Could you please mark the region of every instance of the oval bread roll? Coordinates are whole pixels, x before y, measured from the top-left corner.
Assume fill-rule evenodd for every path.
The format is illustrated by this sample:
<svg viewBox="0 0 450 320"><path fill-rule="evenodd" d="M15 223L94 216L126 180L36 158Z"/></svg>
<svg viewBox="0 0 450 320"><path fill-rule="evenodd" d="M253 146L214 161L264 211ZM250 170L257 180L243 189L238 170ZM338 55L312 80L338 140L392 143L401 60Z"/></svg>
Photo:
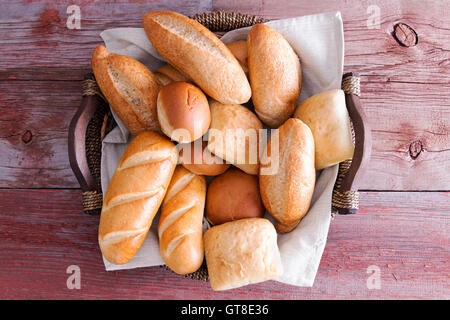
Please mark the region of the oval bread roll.
<svg viewBox="0 0 450 320"><path fill-rule="evenodd" d="M247 41L243 40L239 40L241 41L230 42L232 43L226 44L226 45L230 50L239 62L244 71L247 76L248 74L248 50Z"/></svg>
<svg viewBox="0 0 450 320"><path fill-rule="evenodd" d="M191 82L191 81L188 77L184 75L169 64L166 64L157 69L154 73L154 74L163 86L176 81Z"/></svg>
<svg viewBox="0 0 450 320"><path fill-rule="evenodd" d="M103 256L110 262L114 264L125 264L132 259L140 247L145 238L162 201L177 163L177 150L173 143L156 132L146 131L134 138L119 161L104 198L100 221L98 239Z"/></svg>
<svg viewBox="0 0 450 320"><path fill-rule="evenodd" d="M354 147L349 116L345 101L345 93L340 89L334 89L312 96L301 103L297 108L294 114L295 117L303 121L311 130L314 137L315 145L315 164L316 170L320 170L345 160L353 157Z"/></svg>
<svg viewBox="0 0 450 320"><path fill-rule="evenodd" d="M108 52L104 46L99 46L95 48L92 57L92 68L99 87L110 105L133 136L147 130L159 131L160 127L157 119L156 102L157 96L160 89L160 85L157 79L147 67L138 61L126 56Z"/></svg>
<svg viewBox="0 0 450 320"><path fill-rule="evenodd" d="M157 100L157 114L161 129L166 135L172 139L181 143L185 143L193 141L203 136L209 128L211 120L210 110L207 98L199 88L189 83L176 81L164 86L159 92Z"/></svg>
<svg viewBox="0 0 450 320"><path fill-rule="evenodd" d="M268 26L261 24L257 24L251 28L247 41L248 43L248 59L249 75L252 91L252 99L256 113L263 122L270 127L277 128L287 120L292 114L296 106L301 89L301 70L299 58L285 38L275 30Z"/></svg>
<svg viewBox="0 0 450 320"><path fill-rule="evenodd" d="M151 11L144 16L143 25L147 36L155 48L168 62L193 80L202 90L215 99L224 103L233 103L238 104L247 102L251 96L251 88L243 70L239 63L227 47L210 31L199 23L183 15L168 11Z"/></svg>
<svg viewBox="0 0 450 320"><path fill-rule="evenodd" d="M316 174L314 164L314 141L312 133L308 126L298 119L290 118L278 129L278 139L272 134L261 160L260 176L259 176L261 196L265 207L278 223L275 226L278 232L283 233L289 232L293 230L308 211L314 190ZM262 174L262 171L268 166L274 166L278 169L272 174ZM274 147L271 146L278 143L278 148Z"/></svg>
<svg viewBox="0 0 450 320"><path fill-rule="evenodd" d="M254 113L242 105L222 104L216 101L210 101L211 119L211 123L208 140L208 149L214 154L239 168L245 172L254 175L258 174L259 162L259 130L264 128L262 123Z"/></svg>
<svg viewBox="0 0 450 320"><path fill-rule="evenodd" d="M160 249L162 257L165 262L170 269L179 274L185 274L194 272L200 267L203 261L204 255L202 232L203 213L205 204L206 188L206 181L204 177L192 173L181 166L177 166L167 191L162 207L158 228L158 232L160 243Z"/></svg>

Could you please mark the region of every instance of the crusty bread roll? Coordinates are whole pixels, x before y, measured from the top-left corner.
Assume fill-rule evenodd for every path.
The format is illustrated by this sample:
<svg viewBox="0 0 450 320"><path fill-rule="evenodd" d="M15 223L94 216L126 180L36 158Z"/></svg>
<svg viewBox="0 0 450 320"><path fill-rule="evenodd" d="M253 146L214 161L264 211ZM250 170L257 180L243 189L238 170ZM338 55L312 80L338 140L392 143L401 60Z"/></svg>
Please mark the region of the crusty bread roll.
<svg viewBox="0 0 450 320"><path fill-rule="evenodd" d="M201 266L204 256L204 251L202 235L202 226L206 192L206 181L204 177L192 173L181 166L177 166L174 173L162 205L161 214L158 227L158 232L160 243L160 251L163 259L170 269L179 274L185 274L194 272Z"/></svg>
<svg viewBox="0 0 450 320"><path fill-rule="evenodd" d="M183 143L191 142L203 136L210 126L211 119L210 110L207 98L200 89L190 83L182 82L172 82L161 89L157 98L157 114L161 129L167 136L176 141Z"/></svg>
<svg viewBox="0 0 450 320"><path fill-rule="evenodd" d="M173 143L158 133L146 130L134 138L119 161L104 198L100 221L98 239L103 256L110 262L116 264L124 264L131 260L140 247L146 236L165 194L177 162L177 150Z"/></svg>
<svg viewBox="0 0 450 320"><path fill-rule="evenodd" d="M161 84L164 86L172 82L176 81L191 82L191 80L186 76L169 64L166 64L155 70L154 74Z"/></svg>
<svg viewBox="0 0 450 320"><path fill-rule="evenodd" d="M301 70L299 58L285 38L275 30L268 26L261 24L257 24L252 27L248 36L248 59L249 75L252 91L252 100L257 114L262 121L269 126L274 128L278 127L288 119L293 113L297 103L301 88Z"/></svg>
<svg viewBox="0 0 450 320"><path fill-rule="evenodd" d="M199 139L189 144L179 144L178 147L180 147L179 158L181 165L190 171L196 174L200 175L204 175L213 176L221 174L229 168L230 164L226 163L226 161L216 156L210 152L207 148L207 142Z"/></svg>
<svg viewBox="0 0 450 320"><path fill-rule="evenodd" d="M296 110L294 116L302 121L309 126L314 137L315 145L315 164L316 170L320 170L345 160L353 157L354 149L350 121L345 101L345 95L343 91L339 89L334 89L313 96L300 103Z"/></svg>
<svg viewBox="0 0 450 320"><path fill-rule="evenodd" d="M247 76L248 74L248 50L247 41L243 40L239 40L241 41L237 41L227 44L226 45L237 59L244 71Z"/></svg>
<svg viewBox="0 0 450 320"><path fill-rule="evenodd" d="M254 175L249 175L238 169L234 168L230 168L229 170L213 179L208 186L206 206L206 218L211 224L216 225L235 220L246 218L263 217L265 211L260 194L258 177Z"/></svg>
<svg viewBox="0 0 450 320"><path fill-rule="evenodd" d="M148 130L159 131L159 126L156 109L156 103L157 95L160 89L160 85L157 79L147 67L141 63L129 57L108 52L104 46L99 46L95 48L92 57L92 68L99 87L110 105L127 128L128 128L132 135L136 135L143 131Z"/></svg>
<svg viewBox="0 0 450 320"><path fill-rule="evenodd" d="M314 141L312 133L308 126L298 119L290 118L283 125L279 127L277 140L276 135L272 135L261 158L261 173L267 166L277 166L277 170L272 174L260 174L259 178L261 195L264 205L267 210L274 218L278 222L275 226L278 232L282 233L289 232L294 229L307 212L309 208L314 189L316 176L314 164ZM278 143L278 148L271 146Z"/></svg>
<svg viewBox="0 0 450 320"><path fill-rule="evenodd" d="M221 225L215 226L207 230L204 235L205 254L209 277L211 286L213 290L226 290L264 281L280 277L283 272L277 241L277 235L272 223L268 220L263 218L248 218L225 223Z"/></svg>
<svg viewBox="0 0 450 320"><path fill-rule="evenodd" d="M251 96L251 88L243 70L239 63L227 47L210 31L199 23L183 15L168 11L151 11L146 14L143 20L143 26L149 39L158 52L172 65L189 77L204 91L213 98L224 103L234 103L238 104L247 102Z"/></svg>
<svg viewBox="0 0 450 320"><path fill-rule="evenodd" d="M214 154L239 168L249 174L258 174L259 162L259 130L263 128L262 123L255 114L245 107L240 105L224 104L210 100L211 119L211 123L208 140L208 149Z"/></svg>

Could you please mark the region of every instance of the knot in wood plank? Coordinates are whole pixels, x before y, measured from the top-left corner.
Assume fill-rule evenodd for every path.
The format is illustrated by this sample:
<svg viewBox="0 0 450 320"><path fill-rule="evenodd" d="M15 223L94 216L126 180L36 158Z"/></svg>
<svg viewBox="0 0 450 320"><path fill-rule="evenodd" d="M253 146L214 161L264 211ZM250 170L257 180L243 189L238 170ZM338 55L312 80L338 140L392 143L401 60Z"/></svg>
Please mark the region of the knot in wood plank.
<svg viewBox="0 0 450 320"><path fill-rule="evenodd" d="M416 32L413 28L408 25L404 23L398 23L394 25L394 29L392 35L399 45L400 45L404 47L411 47L417 45L418 41L418 36Z"/></svg>
<svg viewBox="0 0 450 320"><path fill-rule="evenodd" d="M32 136L33 138L32 132L30 130L26 130L24 134L23 134L21 138L23 143L27 144L31 142L32 140Z"/></svg>
<svg viewBox="0 0 450 320"><path fill-rule="evenodd" d="M416 160L423 150L423 145L421 141L419 140L415 140L417 141L412 142L409 147L409 153L410 157L414 160Z"/></svg>

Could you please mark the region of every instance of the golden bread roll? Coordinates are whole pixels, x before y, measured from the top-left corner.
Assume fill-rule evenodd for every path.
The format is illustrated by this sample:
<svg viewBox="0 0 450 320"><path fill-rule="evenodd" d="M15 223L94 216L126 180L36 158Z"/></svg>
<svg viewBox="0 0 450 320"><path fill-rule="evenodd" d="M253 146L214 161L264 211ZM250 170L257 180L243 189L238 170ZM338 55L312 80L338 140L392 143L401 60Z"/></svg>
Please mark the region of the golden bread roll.
<svg viewBox="0 0 450 320"><path fill-rule="evenodd" d="M227 164L226 161L216 156L210 152L207 148L207 142L199 139L189 144L178 144L181 148L179 154L179 158L181 165L190 171L196 174L200 175L204 175L213 176L221 174L229 168L230 164Z"/></svg>
<svg viewBox="0 0 450 320"><path fill-rule="evenodd" d="M204 251L202 235L202 226L206 192L206 181L204 177L192 173L181 166L177 166L174 173L162 205L161 214L158 227L158 232L160 243L160 251L163 259L168 267L176 273L181 274L191 273L197 270L201 265L204 258Z"/></svg>
<svg viewBox="0 0 450 320"><path fill-rule="evenodd" d="M169 64L166 64L155 70L154 74L158 79L162 85L166 85L172 82L179 81L187 82L191 82L191 80L186 76Z"/></svg>
<svg viewBox="0 0 450 320"><path fill-rule="evenodd" d="M277 278L281 276L283 272L277 241L277 234L272 224L269 220L262 218L248 218L225 223L221 225L215 226L207 230L204 235L205 254L209 277L211 286L213 290L226 290Z"/></svg>
<svg viewBox="0 0 450 320"><path fill-rule="evenodd" d="M308 211L311 201L315 185L315 180L316 176L314 164L314 141L312 133L308 126L298 119L290 118L283 125L279 127L277 140L277 135L272 135L261 158L261 172L259 177L261 196L265 207L278 223L275 226L278 232L283 233L289 232L293 230ZM275 165L277 168L273 174L261 174L266 167ZM278 145L278 147L271 145Z"/></svg>
<svg viewBox="0 0 450 320"><path fill-rule="evenodd" d="M239 40L241 41L237 41L227 44L226 45L237 59L244 71L247 76L248 74L248 50L247 41L245 40Z"/></svg>
<svg viewBox="0 0 450 320"><path fill-rule="evenodd" d="M181 143L185 143L193 141L203 136L210 126L211 119L210 110L207 98L200 89L190 83L182 82L172 82L161 89L157 98L157 114L161 129L166 135L172 139Z"/></svg>
<svg viewBox="0 0 450 320"><path fill-rule="evenodd" d="M147 234L149 229L163 199L175 168L177 161L177 150L173 143L158 133L146 130L134 138L119 161L104 198L100 221L98 239L103 256L110 262L114 264L124 264L130 261L139 249Z"/></svg>
<svg viewBox="0 0 450 320"><path fill-rule="evenodd" d="M206 213L206 217L211 224L216 225L235 220L246 218L263 217L265 211L260 194L258 177L254 175L249 175L238 169L231 168L224 173L214 178L210 183L207 190Z"/></svg>
<svg viewBox="0 0 450 320"><path fill-rule="evenodd" d="M261 24L257 24L252 27L247 39L248 47L248 59L249 75L252 91L252 99L256 113L261 120L270 127L277 128L287 120L293 113L296 106L301 89L301 68L299 58L285 38L275 30L268 26Z"/></svg>
<svg viewBox="0 0 450 320"><path fill-rule="evenodd" d="M258 174L259 162L259 130L264 128L262 123L254 113L242 105L224 104L210 100L211 119L211 123L208 140L208 149L214 154L239 168L249 174Z"/></svg>
<svg viewBox="0 0 450 320"><path fill-rule="evenodd" d="M234 103L238 104L247 102L251 96L251 88L242 68L237 60L226 46L209 30L199 23L181 14L169 11L151 11L144 16L143 25L148 38L160 55L166 59L170 64L193 80L207 94L215 99L224 103Z"/></svg>
<svg viewBox="0 0 450 320"><path fill-rule="evenodd" d="M295 112L294 117L303 121L311 130L314 137L315 145L315 164L316 170L320 170L338 163L353 157L354 149L350 121L346 105L344 92L339 89L334 89L313 96L300 103Z"/></svg>
<svg viewBox="0 0 450 320"><path fill-rule="evenodd" d="M99 46L95 48L92 57L92 68L99 87L112 108L133 136L147 130L159 131L159 125L157 117L156 104L157 96L160 89L160 85L157 79L147 67L138 61L126 56L108 52L104 46Z"/></svg>

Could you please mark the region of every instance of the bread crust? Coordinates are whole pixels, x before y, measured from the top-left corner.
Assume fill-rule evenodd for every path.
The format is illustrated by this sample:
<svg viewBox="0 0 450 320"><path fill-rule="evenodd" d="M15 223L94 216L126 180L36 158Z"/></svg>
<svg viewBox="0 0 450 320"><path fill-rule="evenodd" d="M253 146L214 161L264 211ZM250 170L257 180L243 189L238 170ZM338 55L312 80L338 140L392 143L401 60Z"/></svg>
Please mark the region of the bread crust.
<svg viewBox="0 0 450 320"><path fill-rule="evenodd" d="M173 143L158 133L150 131L144 131L132 140L119 162L105 194L101 213L98 237L100 248L104 257L113 264L124 264L130 261L138 251L146 236L165 194L177 162L177 152Z"/></svg>
<svg viewBox="0 0 450 320"><path fill-rule="evenodd" d="M298 56L284 37L271 27L261 24L257 24L252 27L247 39L248 47L248 61L249 75L252 91L252 101L254 105L256 113L265 124L273 128L277 128L287 120L293 113L296 106L301 89L301 68Z"/></svg>
<svg viewBox="0 0 450 320"><path fill-rule="evenodd" d="M163 57L171 64L194 81L202 90L215 99L224 103L245 103L251 98L251 88L242 68L237 60L226 46L209 30L199 23L181 14L169 11L151 11L144 16L143 25L148 38L159 53Z"/></svg>
<svg viewBox="0 0 450 320"><path fill-rule="evenodd" d="M279 161L278 166L278 171L274 174L260 174L259 178L261 195L264 206L277 222L275 226L278 232L283 233L292 231L306 214L309 208L314 190L316 177L314 163L314 141L312 133L308 126L298 119L290 118L279 128L279 150L277 158L272 151L272 144L276 142L272 136L261 159L261 170L269 166L273 165L272 161Z"/></svg>
<svg viewBox="0 0 450 320"><path fill-rule="evenodd" d="M157 117L156 106L157 95L161 86L154 74L144 65L138 61L126 56L108 52L104 46L99 46L95 48L92 57L92 67L96 81L100 89L110 105L134 137L143 131L150 130L159 132L160 129Z"/></svg>

